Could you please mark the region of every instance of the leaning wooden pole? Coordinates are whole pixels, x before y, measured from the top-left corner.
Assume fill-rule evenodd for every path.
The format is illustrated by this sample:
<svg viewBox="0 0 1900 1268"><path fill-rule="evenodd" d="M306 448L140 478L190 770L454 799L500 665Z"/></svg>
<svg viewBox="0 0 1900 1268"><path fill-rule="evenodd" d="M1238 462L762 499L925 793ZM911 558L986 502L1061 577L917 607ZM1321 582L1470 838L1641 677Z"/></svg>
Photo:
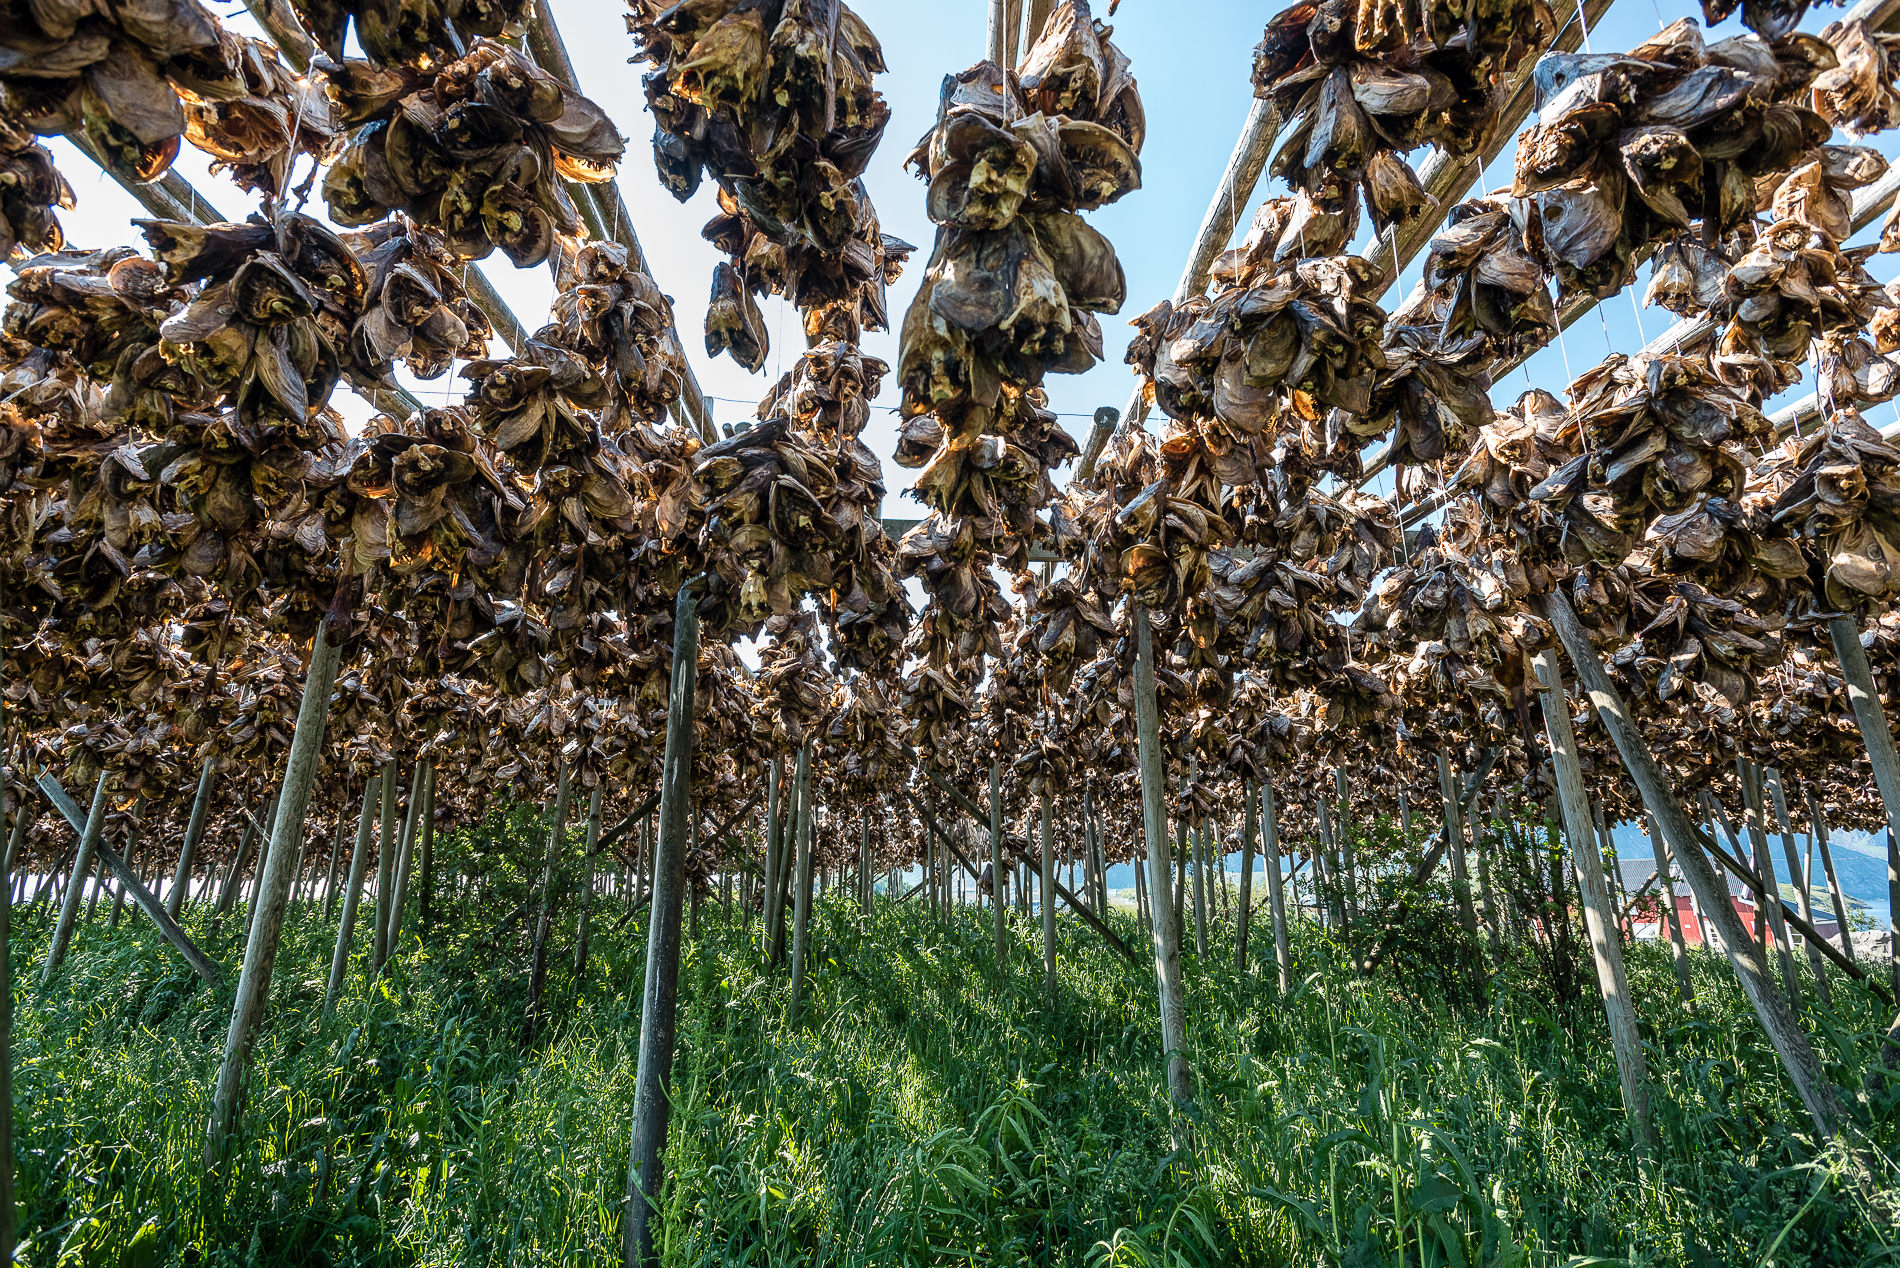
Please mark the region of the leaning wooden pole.
<svg viewBox="0 0 1900 1268"><path fill-rule="evenodd" d="M1640 1147L1652 1151L1657 1143L1650 1121L1645 1065L1636 1014L1631 999L1618 928L1599 855L1568 704L1553 648L1544 648L1533 657L1532 665L1538 684L1557 781L1560 807L1572 845L1571 853L1577 875L1602 1001L1607 1017L1625 1105Z"/></svg>
<svg viewBox="0 0 1900 1268"><path fill-rule="evenodd" d="M203 836L217 776L216 759L206 758L203 763L199 780L172 885L165 899L165 911L175 920L179 913L188 888L198 848Z"/></svg>
<svg viewBox="0 0 1900 1268"><path fill-rule="evenodd" d="M673 637L673 660L662 777L659 839L654 854L653 882L625 1206L623 1213L623 1255L627 1268L646 1268L657 1263L652 1226L663 1182L662 1161L670 1113L669 1087L674 1048L685 866L690 826L695 694L698 665L699 631L696 600L688 587L678 592Z"/></svg>
<svg viewBox="0 0 1900 1268"><path fill-rule="evenodd" d="M1153 640L1146 607L1131 599L1136 636L1135 693L1138 752L1153 945L1167 1086L1174 1101L1181 1106L1192 1102L1193 1088L1186 1055L1185 1009L1179 939L1174 904L1168 890L1171 866L1168 848L1165 797L1165 762L1160 743Z"/></svg>
<svg viewBox="0 0 1900 1268"><path fill-rule="evenodd" d="M107 774L101 771L74 860L72 870L43 968L40 984L44 988L63 962L69 948L77 917L85 879L91 872L95 852L102 839L107 804L106 789Z"/></svg>
<svg viewBox="0 0 1900 1268"><path fill-rule="evenodd" d="M355 925L365 877L372 831L376 813L382 802L386 779L376 775L367 781L356 833L333 956L322 1005L322 1012L328 1016L339 993L348 964Z"/></svg>
<svg viewBox="0 0 1900 1268"><path fill-rule="evenodd" d="M161 933L185 959L195 973L214 986L223 986L224 978L221 972L165 911L158 899L140 883L130 866L101 838L94 845L94 855L118 880L122 888L152 920ZM84 835L90 822L49 771L43 771L38 779L40 787L75 832Z"/></svg>
<svg viewBox="0 0 1900 1268"><path fill-rule="evenodd" d="M1697 839L1695 829L1647 747L1569 603L1560 590L1548 597L1547 613L1583 688L1589 694L1598 721L1609 733L1648 810L1655 816L1703 909L1705 919L1714 925L1739 981L1821 1136L1831 1138L1845 1121L1845 1111L1834 1088L1827 1081L1816 1054L1769 975L1765 959L1758 954Z"/></svg>
<svg viewBox="0 0 1900 1268"><path fill-rule="evenodd" d="M271 974L280 939L294 863L302 837L310 792L320 763L330 699L340 662L341 646L331 641L325 624L318 625L270 839L262 866L263 877L253 915L207 1131L204 1158L207 1169L219 1165L236 1116L239 1093L252 1039L267 1004Z"/></svg>

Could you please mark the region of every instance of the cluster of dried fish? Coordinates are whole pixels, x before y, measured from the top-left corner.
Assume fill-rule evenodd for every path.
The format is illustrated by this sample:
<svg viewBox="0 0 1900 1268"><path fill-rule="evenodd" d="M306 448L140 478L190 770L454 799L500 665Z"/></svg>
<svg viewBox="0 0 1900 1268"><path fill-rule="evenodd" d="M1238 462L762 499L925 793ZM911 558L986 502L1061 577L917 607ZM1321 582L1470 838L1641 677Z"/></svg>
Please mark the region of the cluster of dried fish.
<svg viewBox="0 0 1900 1268"><path fill-rule="evenodd" d="M1525 245L1554 272L1562 292L1608 297L1632 281L1640 252L1698 222L1703 243L1711 245L1754 217L1758 181L1796 168L1829 137L1830 126L1819 113L1793 102L1833 54L1823 42L1800 36L1773 47L1749 34L1707 46L1694 23L1684 19L1625 55L1551 54L1535 68L1540 115L1519 141L1513 190Z"/></svg>
<svg viewBox="0 0 1900 1268"><path fill-rule="evenodd" d="M1112 246L1075 213L1099 207L1138 187L1145 121L1128 60L1082 0L1057 5L1015 74L986 61L946 80L936 123L907 159L929 183L928 212L939 227L927 275L905 319L898 365L905 417L895 458L901 466L922 467L915 494L933 510L898 546L901 572L920 579L931 599L907 649L923 661L904 685L915 744L954 770L962 762L944 741L972 708L971 696L985 659L1006 654L999 626L1012 609L989 573L994 564L1022 573L1034 542L1049 542L1067 554L1082 542L1062 506L1042 517L1056 496L1049 472L1079 451L1046 404L1042 375L1086 370L1102 355L1098 313L1119 311L1126 285Z"/></svg>
<svg viewBox="0 0 1900 1268"><path fill-rule="evenodd" d="M66 251L43 254L19 265L6 293L14 300L1 320L8 335L49 353L70 355L74 373L84 371L90 382L106 385L99 408L104 421L133 423L163 431L177 410L189 410L208 402L211 390L192 371L169 360L160 349L160 326L193 296L193 287L168 284L155 264L127 246L91 252Z"/></svg>
<svg viewBox="0 0 1900 1268"><path fill-rule="evenodd" d="M486 38L464 55L433 70L377 67L355 60L324 67L337 125L355 132L325 175L322 190L331 219L342 226L364 226L397 209L439 233L457 260L482 259L498 247L518 268L539 265L557 249L557 238L579 236L583 221L561 182L609 180L626 144L599 106L553 78L522 54Z"/></svg>
<svg viewBox="0 0 1900 1268"><path fill-rule="evenodd" d="M1826 425L1802 439L1791 439L1757 464L1751 475L1751 487L1775 494L1767 514L1802 546L1806 558L1796 557L1802 580L1810 576L1809 559L1825 581L1815 598L1820 612L1881 613L1900 593L1900 450L1887 442L1852 409L1837 412Z"/></svg>
<svg viewBox="0 0 1900 1268"><path fill-rule="evenodd" d="M1374 406L1375 388L1388 365L1379 341L1386 320L1383 310L1359 294L1376 281L1368 264L1355 255L1278 261L1275 230L1284 199L1263 206L1244 244L1217 262L1214 292L1177 305L1166 300L1133 322L1138 332L1126 355L1138 374L1153 381L1154 402L1189 435L1169 444L1205 446L1207 459L1200 474L1217 502L1219 485L1238 487L1254 483L1260 470L1273 463L1276 443L1299 448L1312 460L1357 467L1357 444L1342 444L1342 420L1361 420Z"/></svg>
<svg viewBox="0 0 1900 1268"><path fill-rule="evenodd" d="M808 740L821 737L828 725L838 683L826 669L816 615L808 611L794 611L767 618L763 630L770 640L761 650L758 678L759 698L755 713L755 730L778 752L794 751Z"/></svg>
<svg viewBox="0 0 1900 1268"><path fill-rule="evenodd" d="M708 354L728 352L749 372L763 367L770 343L752 296L783 294L804 314L807 333L857 342L861 328L887 329L884 287L912 248L879 232L877 215L861 179L889 121L890 109L871 83L886 68L877 39L843 0L727 0L669 5L659 0L632 0L626 23L651 69L643 81L657 123L654 153L663 183L682 201L691 197L709 171L720 188L720 214L706 225L703 235L731 258L715 270L706 325Z"/></svg>
<svg viewBox="0 0 1900 1268"><path fill-rule="evenodd" d="M154 181L171 166L188 125L186 104L233 100L247 96L247 86L214 15L197 0L165 0L142 7L56 3L14 7L0 28L0 113L14 126L39 135L83 134L114 174L132 181Z"/></svg>
<svg viewBox="0 0 1900 1268"><path fill-rule="evenodd" d="M240 92L187 98L185 139L213 157L212 171L225 173L241 188L276 198L288 193L290 168L299 154L311 156L314 164L299 190L306 192L315 179L317 166L333 159L343 139L320 77L293 75L271 44L225 31L219 33L225 63L234 70Z"/></svg>
<svg viewBox="0 0 1900 1268"><path fill-rule="evenodd" d="M73 189L56 168L50 151L35 142L31 133L13 125L0 107L0 262L62 249L65 235L54 210L74 206Z"/></svg>
<svg viewBox="0 0 1900 1268"><path fill-rule="evenodd" d="M426 73L477 42L521 39L534 10L526 0L290 0L290 6L331 61L342 62L346 45L354 42L377 68L403 68Z"/></svg>
<svg viewBox="0 0 1900 1268"><path fill-rule="evenodd" d="M1436 205L1401 154L1430 142L1459 159L1477 154L1495 132L1503 104L1497 77L1546 45L1557 31L1549 11L1539 4L1516 0L1487 9L1395 2L1356 6L1344 0L1305 0L1271 18L1253 61L1254 94L1275 101L1282 119L1294 121L1269 169L1297 190L1293 224L1301 233L1311 223L1321 239L1337 231L1349 240L1357 230L1360 190L1378 230L1426 216Z"/></svg>
<svg viewBox="0 0 1900 1268"><path fill-rule="evenodd" d="M671 302L648 274L631 266L627 249L617 242L588 242L577 248L565 242L552 312L560 344L594 364L606 380L610 401L601 414L602 429L612 435L625 431L635 420L655 424L682 392L687 363L675 329Z"/></svg>
<svg viewBox="0 0 1900 1268"><path fill-rule="evenodd" d="M364 313L353 329L350 346L353 365L367 377L384 383L394 362L400 360L413 375L425 381L441 377L457 359L472 360L485 356L492 329L487 318L468 296L459 278L460 263L440 236L399 213L361 233L344 235L368 277Z"/></svg>

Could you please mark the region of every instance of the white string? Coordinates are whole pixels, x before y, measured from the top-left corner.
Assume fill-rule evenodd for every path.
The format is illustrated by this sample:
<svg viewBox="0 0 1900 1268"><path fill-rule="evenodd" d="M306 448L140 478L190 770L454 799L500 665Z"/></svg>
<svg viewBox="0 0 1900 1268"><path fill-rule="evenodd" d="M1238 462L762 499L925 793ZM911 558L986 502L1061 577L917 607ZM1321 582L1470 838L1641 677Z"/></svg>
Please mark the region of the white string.
<svg viewBox="0 0 1900 1268"><path fill-rule="evenodd" d="M1646 347L1647 340L1640 314L1640 307L1635 298L1633 289L1625 292L1629 298L1635 318L1640 339Z"/></svg>
<svg viewBox="0 0 1900 1268"><path fill-rule="evenodd" d="M1580 23L1582 44L1585 52L1590 54L1591 50L1589 35L1589 24L1583 9L1583 0L1578 0L1577 15Z"/></svg>

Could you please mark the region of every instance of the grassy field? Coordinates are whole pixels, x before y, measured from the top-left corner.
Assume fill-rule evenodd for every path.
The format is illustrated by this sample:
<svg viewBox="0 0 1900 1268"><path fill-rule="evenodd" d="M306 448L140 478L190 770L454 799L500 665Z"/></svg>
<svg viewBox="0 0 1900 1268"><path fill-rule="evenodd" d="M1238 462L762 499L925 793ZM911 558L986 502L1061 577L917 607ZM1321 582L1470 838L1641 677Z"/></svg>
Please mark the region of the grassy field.
<svg viewBox="0 0 1900 1268"><path fill-rule="evenodd" d="M1322 929L1298 931L1296 990L1281 999L1270 972L1235 972L1224 926L1206 960L1186 957L1197 1106L1176 1113L1161 1092L1152 972L1133 968L1064 919L1058 994L1045 998L1036 929L1015 924L1009 971L993 972L987 910L937 922L918 901L861 913L834 894L816 908L810 1004L802 1028L784 1023L784 973L762 969L748 927L709 904L686 951L663 1247L667 1264L1827 1265L1888 1262L1900 1238L1888 1218L1900 1083L1884 1079L1859 1098L1865 1142L1856 1159L1814 1149L1802 1112L1724 964L1697 957L1698 1012L1678 1004L1667 956L1646 945L1630 952L1662 1149L1647 1160L1631 1149L1600 1007L1556 1004L1532 950L1361 979ZM610 933L619 906L603 904L585 980L571 978L571 912L552 951L555 1025L524 1049L525 945L493 931L516 900L500 885L486 903L458 908L420 945L410 931L385 977L368 987L360 956L341 1007L326 1020L318 1009L333 934L316 907L295 911L278 964L273 1020L260 1041L238 1162L214 1181L200 1171L201 1139L230 1000L196 982L144 922L81 928L71 961L44 995L17 985L36 981L46 924L16 928L15 1114L25 1262L32 1265L615 1264L645 944L640 919ZM1857 1090L1880 1018L1870 996L1836 986L1836 1013L1805 1019L1833 1079ZM215 959L237 963L236 921L187 920Z"/></svg>

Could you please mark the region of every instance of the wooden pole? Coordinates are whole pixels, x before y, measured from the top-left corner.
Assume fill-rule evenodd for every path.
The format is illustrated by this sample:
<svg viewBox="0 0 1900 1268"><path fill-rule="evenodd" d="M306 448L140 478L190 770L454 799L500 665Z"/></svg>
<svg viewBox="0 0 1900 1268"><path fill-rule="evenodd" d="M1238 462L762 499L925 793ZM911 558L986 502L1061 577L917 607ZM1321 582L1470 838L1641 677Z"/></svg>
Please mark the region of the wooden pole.
<svg viewBox="0 0 1900 1268"><path fill-rule="evenodd" d="M532 947L530 980L525 1022L526 1041L531 1044L538 1033L546 973L546 949L551 928L560 851L563 847L571 796L571 770L564 760L559 765L554 809L548 832L540 883L541 901Z"/></svg>
<svg viewBox="0 0 1900 1268"><path fill-rule="evenodd" d="M1783 784L1778 769L1768 769L1763 773L1790 871L1790 875L1799 889L1799 897L1803 918L1811 925L1815 924L1809 876L1802 866L1795 842ZM1822 954L1810 941L1806 949L1815 980L1817 993L1824 1008L1832 1009L1831 988Z"/></svg>
<svg viewBox="0 0 1900 1268"><path fill-rule="evenodd" d="M214 759L206 758L202 764L200 777L172 885L164 900L167 914L176 919L188 890L193 867L206 825L211 800L217 777L217 769Z"/></svg>
<svg viewBox="0 0 1900 1268"><path fill-rule="evenodd" d="M993 760L989 769L989 811L988 816L992 873L992 897L994 936L994 966L999 982L1007 968L1006 915L1004 896L1003 807L1001 792L1000 765Z"/></svg>
<svg viewBox="0 0 1900 1268"><path fill-rule="evenodd" d="M1007 0L989 0L989 10L986 60L1006 69L1013 63L1007 46L1008 22Z"/></svg>
<svg viewBox="0 0 1900 1268"><path fill-rule="evenodd" d="M1671 791L1562 591L1553 591L1547 601L1547 613L1581 683L1590 696L1597 720L1609 733L1648 810L1657 818L1706 914L1720 933L1733 969L1821 1136L1830 1139L1845 1120L1845 1111L1834 1088L1828 1084L1816 1054L1758 956L1696 838L1694 826Z"/></svg>
<svg viewBox="0 0 1900 1268"><path fill-rule="evenodd" d="M395 952L406 888L406 878L410 863L426 777L426 763L419 759L413 764L407 805L404 812L396 851L391 864L387 896L377 912L383 924L383 955L377 969Z"/></svg>
<svg viewBox="0 0 1900 1268"><path fill-rule="evenodd" d="M795 783L794 820L795 862L792 958L789 985L788 1020L795 1027L800 1020L808 948L809 922L812 900L811 797L810 744L808 740L799 750Z"/></svg>
<svg viewBox="0 0 1900 1268"><path fill-rule="evenodd" d="M246 824L241 834L238 848L231 861L222 886L217 904L217 911L221 914L229 912L235 905L242 870L248 859L250 849L258 834L258 821L255 813L246 814Z"/></svg>
<svg viewBox="0 0 1900 1268"><path fill-rule="evenodd" d="M627 1204L623 1214L623 1255L627 1268L647 1268L658 1263L652 1225L663 1183L662 1160L670 1114L669 1084L674 1050L681 926L690 812L699 634L696 599L684 585L677 595L671 682L662 778L661 831L656 845L627 1186Z"/></svg>
<svg viewBox="0 0 1900 1268"><path fill-rule="evenodd" d="M324 625L318 625L296 724L294 729L268 847L260 869L263 875L255 905L206 1136L205 1167L218 1167L237 1114L238 1096L252 1039L267 1004L271 975L282 929L292 868L302 836L310 793L320 762L331 695L340 662L341 646L331 643Z"/></svg>
<svg viewBox="0 0 1900 1268"><path fill-rule="evenodd" d="M334 916L334 897L338 870L347 823L344 807L339 806L324 886L324 922L328 923Z"/></svg>
<svg viewBox="0 0 1900 1268"><path fill-rule="evenodd" d="M136 801L128 828L124 861L127 869L134 869L137 856L137 850L141 840L146 800L144 794L140 794ZM118 928L127 891L122 880L115 888L115 895L108 927L114 929Z"/></svg>
<svg viewBox="0 0 1900 1268"><path fill-rule="evenodd" d="M102 873L109 870L117 877L124 892L130 895L199 976L215 986L223 986L224 976L166 912L158 899L140 883L130 867L100 836L94 846L94 854L102 866ZM60 814L82 839L90 825L90 815L84 815L49 770L40 773L39 786Z"/></svg>
<svg viewBox="0 0 1900 1268"><path fill-rule="evenodd" d="M1478 900L1480 905L1482 922L1489 945L1494 952L1501 948L1501 936L1496 898L1494 892L1489 861L1488 834L1484 827L1478 799L1474 798L1466 811L1466 827L1469 853L1476 855L1479 886Z"/></svg>
<svg viewBox="0 0 1900 1268"><path fill-rule="evenodd" d="M375 880L376 902L372 924L373 930L371 976L379 972L387 953L387 910L393 887L390 882L400 850L397 837L396 800L396 765L393 759L384 766Z"/></svg>
<svg viewBox="0 0 1900 1268"><path fill-rule="evenodd" d="M1742 787L1745 816L1757 874L1768 888L1764 896L1765 916L1774 938L1791 1007L1798 1013L1802 1005L1801 987L1790 935L1782 916L1779 885L1773 868L1771 851L1766 832L1763 794L1759 767L1745 758L1738 758L1738 773ZM1790 873L1798 879L1798 870Z"/></svg>
<svg viewBox="0 0 1900 1268"><path fill-rule="evenodd" d="M101 843L107 806L106 789L106 773L101 771L74 860L70 881L65 892L43 969L40 984L43 989L65 959L76 923L85 877L91 872L95 852Z"/></svg>
<svg viewBox="0 0 1900 1268"><path fill-rule="evenodd" d="M1165 760L1160 747L1153 641L1146 608L1138 601L1131 601L1136 635L1135 702L1144 833L1150 877L1150 907L1164 1057L1170 1096L1180 1106L1192 1102L1193 1087L1186 1057L1185 1010L1178 934L1173 903L1168 892L1168 868L1165 799Z"/></svg>
<svg viewBox="0 0 1900 1268"><path fill-rule="evenodd" d="M1343 767L1335 767L1335 780L1338 808L1334 829L1338 848L1336 856L1341 863L1343 904L1347 922L1356 922L1359 915L1356 887L1357 872L1353 840L1353 821L1351 809L1349 777ZM1459 863L1459 857L1454 855L1454 864Z"/></svg>
<svg viewBox="0 0 1900 1268"><path fill-rule="evenodd" d="M1660 897L1663 905L1661 913L1672 943L1672 956L1677 977L1680 997L1693 1008L1695 1004L1695 996L1689 962L1687 945L1681 925L1673 879L1673 864L1666 841L1653 816L1649 816L1649 837L1658 877Z"/></svg>
<svg viewBox="0 0 1900 1268"><path fill-rule="evenodd" d="M1236 969L1246 971L1250 915L1251 883L1254 866L1257 801L1256 787L1251 781L1245 781L1243 788L1242 868L1239 882L1238 911L1236 926ZM1270 878L1270 892L1274 885ZM1269 869L1278 863L1275 859Z"/></svg>
<svg viewBox="0 0 1900 1268"><path fill-rule="evenodd" d="M367 781L356 833L333 956L322 1005L323 1015L328 1016L340 991L348 964L355 925L367 867L372 828L388 780L384 777L372 777ZM386 772L394 764L386 764Z"/></svg>
<svg viewBox="0 0 1900 1268"><path fill-rule="evenodd" d="M573 971L577 985L584 979L588 959L591 909L594 895L595 876L593 848L601 831L601 812L602 786L597 782L590 795L588 816L586 826L582 882L578 890L579 914L577 920L576 948Z"/></svg>
<svg viewBox="0 0 1900 1268"><path fill-rule="evenodd" d="M1452 881L1461 921L1468 935L1475 939L1477 932L1476 916L1472 905L1465 856L1463 817L1459 812L1457 791L1448 755L1441 749L1437 755L1438 771L1444 829L1452 861Z"/></svg>
<svg viewBox="0 0 1900 1268"><path fill-rule="evenodd" d="M782 846L780 798L782 777L782 759L774 754L769 760L767 790L767 814L765 832L764 888L761 916L761 949L769 964L776 964L778 960L777 916L782 904L774 901L777 894Z"/></svg>
<svg viewBox="0 0 1900 1268"><path fill-rule="evenodd" d="M1040 885L1042 892L1042 915L1046 996L1053 1005L1056 995L1056 931L1054 895L1056 884L1054 869L1054 848L1051 831L1051 813L1048 796L1045 791L1040 797Z"/></svg>
<svg viewBox="0 0 1900 1268"><path fill-rule="evenodd" d="M1849 926L1846 899L1833 863L1823 807L1810 790L1808 794L1810 817L1810 829L1820 849L1824 871L1829 887L1843 954L1852 963L1855 959Z"/></svg>
<svg viewBox="0 0 1900 1268"><path fill-rule="evenodd" d="M1264 781L1256 788L1265 845L1270 907L1280 988L1283 995L1292 990L1292 966L1287 912L1283 897L1283 884L1280 869L1281 849L1278 835L1276 799L1270 784ZM1294 902L1297 909L1297 891Z"/></svg>
<svg viewBox="0 0 1900 1268"><path fill-rule="evenodd" d="M1598 852L1570 714L1553 649L1545 648L1532 657L1532 667L1537 677L1564 821L1571 840L1571 852L1591 943L1601 998L1607 1017L1625 1105L1640 1147L1653 1151L1656 1141L1650 1124L1644 1060L1636 1015L1631 1001L1618 928Z"/></svg>
<svg viewBox="0 0 1900 1268"><path fill-rule="evenodd" d="M432 761L428 766L424 803L420 816L418 853L419 857L418 930L420 935L427 936L431 923L435 875L434 852L437 769ZM590 851L589 860L589 875L592 867Z"/></svg>
<svg viewBox="0 0 1900 1268"><path fill-rule="evenodd" d="M1853 619L1842 616L1829 620L1829 632L1846 685L1850 704L1860 730L1873 771L1890 832L1900 832L1900 760L1887 719L1876 690L1869 663L1861 643L1859 630ZM1900 876L1890 855L1890 886L1900 901ZM1900 956L1896 956L1896 968L1900 971Z"/></svg>
<svg viewBox="0 0 1900 1268"><path fill-rule="evenodd" d="M1191 886L1195 924L1197 958L1205 959L1207 942L1205 885L1203 879L1205 870L1202 855L1200 834L1186 817L1177 820L1177 847L1184 880L1182 898L1186 898L1186 892Z"/></svg>
<svg viewBox="0 0 1900 1268"><path fill-rule="evenodd" d="M419 760L417 772L412 779L412 795L395 899L391 905L390 918L389 953L394 956L398 946L413 874L432 812L434 773L433 763Z"/></svg>

